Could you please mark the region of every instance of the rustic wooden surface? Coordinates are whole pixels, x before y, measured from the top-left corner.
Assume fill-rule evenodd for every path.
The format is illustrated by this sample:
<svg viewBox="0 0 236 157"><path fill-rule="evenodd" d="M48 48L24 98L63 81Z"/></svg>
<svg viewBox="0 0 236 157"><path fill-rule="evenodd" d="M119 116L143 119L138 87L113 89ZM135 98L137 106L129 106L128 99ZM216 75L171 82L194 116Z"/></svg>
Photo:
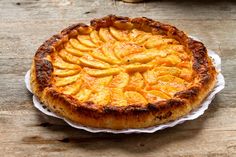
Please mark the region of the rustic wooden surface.
<svg viewBox="0 0 236 157"><path fill-rule="evenodd" d="M112 0L17 0L1 0L0 3L0 156L84 156L120 156L141 157L168 156L173 157L183 156L188 157L197 156L218 157L236 156L236 94L235 90L236 86L236 76L235 72L236 66L236 3L229 1L193 1L167 0L153 1L136 4L130 4ZM95 17L101 17L110 13L115 14L135 17L140 16L145 16L175 25L190 34L198 37L203 40L207 47L220 53L222 60L223 71L226 81L226 87L221 93L217 95L210 107L203 116L195 120L187 122L181 125L151 134L114 135L110 134L94 134L79 130L73 129L60 120L46 116L37 110L32 105L32 96L26 89L24 83L24 75L30 66L32 58L38 46L49 37L70 24L78 22L86 22Z"/></svg>

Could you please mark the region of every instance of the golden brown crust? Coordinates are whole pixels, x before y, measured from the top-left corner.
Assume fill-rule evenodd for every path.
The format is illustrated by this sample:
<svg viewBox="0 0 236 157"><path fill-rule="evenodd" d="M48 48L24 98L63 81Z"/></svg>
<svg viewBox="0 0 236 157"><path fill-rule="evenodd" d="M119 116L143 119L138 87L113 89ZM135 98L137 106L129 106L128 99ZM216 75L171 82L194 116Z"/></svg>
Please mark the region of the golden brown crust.
<svg viewBox="0 0 236 157"><path fill-rule="evenodd" d="M127 17L119 17L112 15L110 15L100 19L95 19L91 21L91 25L95 30L104 27L115 26L119 28L128 29L134 27L155 34L164 34L178 40L182 44L186 46L193 56L193 72L194 70L198 81L191 87L183 91L176 93L173 98L167 100L163 100L153 104L149 104L145 106L136 104L125 106L98 106L91 102L81 103L76 99L74 97L57 92L54 88L52 88L51 80L53 69L53 65L47 58L54 50L60 47L61 43L68 41L68 38L75 36L80 32L89 32L91 28L84 24L75 24L65 29L59 34L52 37L41 46L40 46L35 55L31 70L31 85L34 93L49 109L66 118L86 126L108 128L114 129L137 128L142 128L164 123L178 118L185 115L200 105L202 101L212 89L214 87L216 80L216 71L212 63L207 54L207 50L203 44L190 38L181 31L172 26L155 21L144 17L131 19Z"/></svg>

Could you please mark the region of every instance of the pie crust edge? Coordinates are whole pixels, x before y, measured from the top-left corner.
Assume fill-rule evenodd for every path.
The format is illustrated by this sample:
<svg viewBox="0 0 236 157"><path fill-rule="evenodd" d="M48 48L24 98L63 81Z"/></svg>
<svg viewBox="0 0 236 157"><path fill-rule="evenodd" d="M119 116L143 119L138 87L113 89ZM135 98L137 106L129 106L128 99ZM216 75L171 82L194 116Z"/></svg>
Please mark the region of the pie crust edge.
<svg viewBox="0 0 236 157"><path fill-rule="evenodd" d="M90 27L82 23L74 24L63 30L58 34L53 36L41 45L35 54L31 68L31 85L33 93L38 97L40 101L46 105L51 111L76 123L92 127L116 129L139 128L143 128L165 123L179 118L187 114L194 109L198 107L211 90L213 89L216 82L216 77L217 73L210 59L207 54L207 50L201 42L189 38L185 33L170 25L161 23L144 17L138 18L119 17L114 15L110 15L100 19L95 19L91 21L91 26L98 30L101 27L106 27L115 25L123 27L128 27L130 23L143 30L153 32L157 31L168 35L177 39L191 51L193 55L193 70L198 74L199 82L186 90L176 93L172 99L160 101L154 104L148 104L144 106L136 104L125 106L98 106L89 102L81 103L76 99L71 96L60 93L51 88L50 78L52 77L53 67L52 63L45 58L52 53L56 47L60 46L63 42L68 41L68 38L75 36L81 31L87 31Z"/></svg>

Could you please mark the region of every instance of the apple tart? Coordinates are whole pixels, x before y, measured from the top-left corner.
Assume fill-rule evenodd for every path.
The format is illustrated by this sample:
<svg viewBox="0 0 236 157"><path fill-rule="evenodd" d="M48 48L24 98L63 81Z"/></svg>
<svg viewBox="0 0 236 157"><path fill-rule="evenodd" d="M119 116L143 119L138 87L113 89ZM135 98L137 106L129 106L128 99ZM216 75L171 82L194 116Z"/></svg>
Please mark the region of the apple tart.
<svg viewBox="0 0 236 157"><path fill-rule="evenodd" d="M143 128L165 123L176 119L187 114L194 109L198 107L215 85L217 73L203 43L194 40L189 37L182 31L173 26L149 19L144 17L138 18L119 17L114 15L110 15L103 18L92 20L90 25L79 23L68 27L44 42L38 49L34 57L31 69L31 85L33 92L38 98L43 103L53 112L70 120L85 126L114 129Z"/></svg>

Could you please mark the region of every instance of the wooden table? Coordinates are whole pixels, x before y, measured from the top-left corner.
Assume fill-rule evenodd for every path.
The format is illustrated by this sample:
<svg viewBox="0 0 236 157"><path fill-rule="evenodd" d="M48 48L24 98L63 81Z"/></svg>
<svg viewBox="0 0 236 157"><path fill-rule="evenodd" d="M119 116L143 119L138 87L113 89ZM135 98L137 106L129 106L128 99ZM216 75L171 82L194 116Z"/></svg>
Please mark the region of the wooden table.
<svg viewBox="0 0 236 157"><path fill-rule="evenodd" d="M178 1L172 0L154 1L136 4L130 4L112 0L40 0L1 0L0 5L0 107L0 156L15 156L19 157L26 156L97 156L118 156L141 157L168 156L173 157L183 156L187 157L194 156L220 157L231 156L236 156L236 76L235 72L236 66L236 3L228 1L204 1L200 2L194 1ZM37 48L42 42L63 28L71 24L79 22L87 22L91 19L97 17L101 17L110 13L114 14L134 17L141 16L146 16L164 22L172 24L194 36L196 36L203 40L208 48L214 50L220 54L222 58L223 73L226 80L226 87L221 93L217 95L210 107L203 116L195 120L187 122L181 125L151 134L139 134L124 135L102 134L104 133L94 134L72 128L60 120L46 116L33 107L32 102L32 95L26 90L24 82L24 75L29 68L34 54Z"/></svg>

